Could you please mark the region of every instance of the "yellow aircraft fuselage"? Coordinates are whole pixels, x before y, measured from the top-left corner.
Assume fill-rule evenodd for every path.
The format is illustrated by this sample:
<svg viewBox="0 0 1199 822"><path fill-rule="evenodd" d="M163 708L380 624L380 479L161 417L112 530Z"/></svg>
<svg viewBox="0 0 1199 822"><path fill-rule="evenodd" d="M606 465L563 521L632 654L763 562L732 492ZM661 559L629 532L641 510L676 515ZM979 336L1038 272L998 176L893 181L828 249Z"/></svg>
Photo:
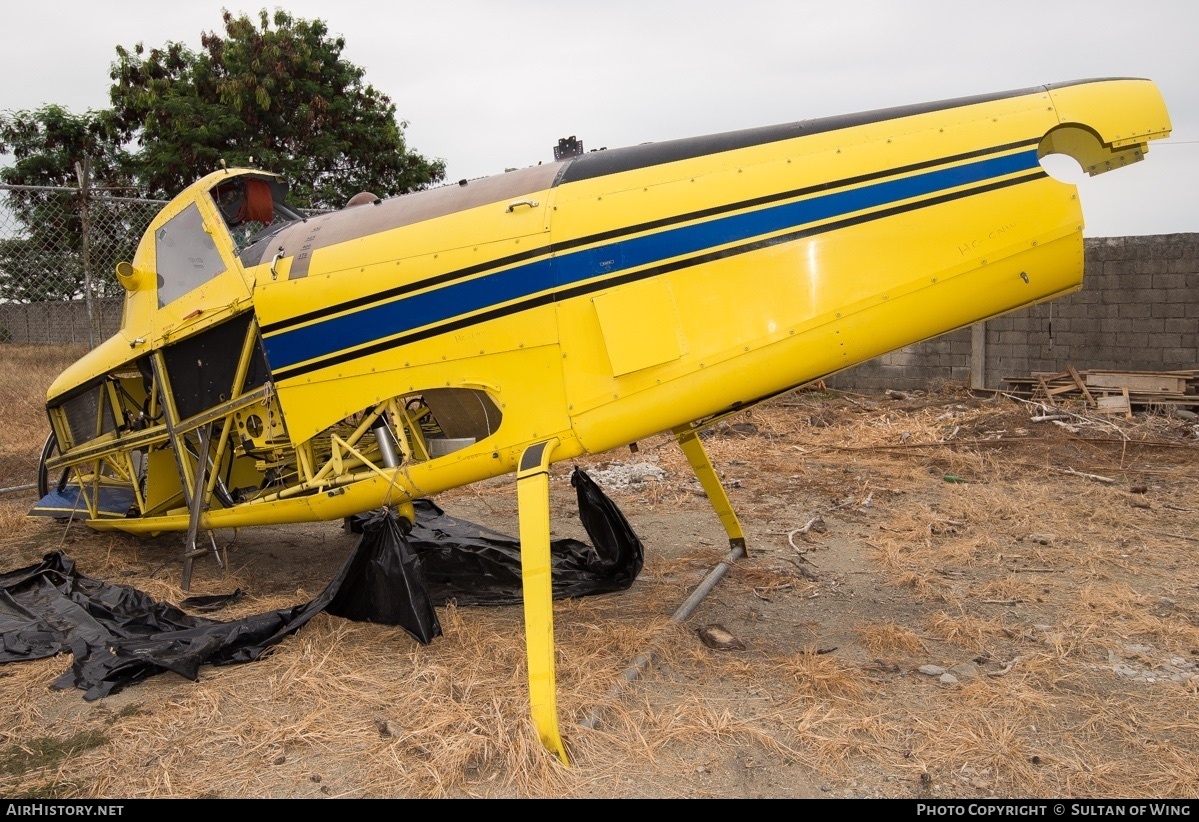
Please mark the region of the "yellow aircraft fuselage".
<svg viewBox="0 0 1199 822"><path fill-rule="evenodd" d="M555 460L598 452L745 405L915 341L1080 288L1083 268L1082 215L1075 187L1051 179L1037 163L1042 154L1066 150L1094 171L1140 158L1148 140L1169 133L1169 118L1154 85L1142 79L1084 82L600 152L335 212L290 225L239 259L209 192L228 178L251 171L216 172L185 190L156 218L136 254L123 331L64 373L49 391L50 407L60 396L245 313L260 327L274 412L293 448L389 398L419 396L431 389L463 389L490 400L501 421L470 444L432 459L413 459L324 493L319 481L293 497L267 494L231 507L213 506L203 513L203 528L335 518L513 471L526 446L556 436ZM164 303L157 295L157 232L193 208L224 269ZM183 506L148 516L96 519L91 525L143 532L186 528ZM94 438L59 429L59 442L79 446ZM123 431L104 432L118 450Z"/></svg>
<svg viewBox="0 0 1199 822"><path fill-rule="evenodd" d="M522 540L540 542L540 485L549 462L605 451L669 429L677 434L735 542L740 530L693 432L697 424L911 343L1082 287L1083 219L1076 188L1049 177L1038 161L1048 153L1069 153L1093 174L1142 159L1149 140L1168 136L1170 120L1155 84L1139 78L1083 81L591 153L490 177L280 223L281 189L271 176L251 169L217 171L182 191L151 224L131 264L118 269L128 294L122 331L67 370L49 390L48 405L58 447L46 470L74 470L93 527L148 533L339 518L515 471L520 476ZM106 509L103 488L123 487L128 510ZM236 230L255 221L273 226L242 241Z"/></svg>

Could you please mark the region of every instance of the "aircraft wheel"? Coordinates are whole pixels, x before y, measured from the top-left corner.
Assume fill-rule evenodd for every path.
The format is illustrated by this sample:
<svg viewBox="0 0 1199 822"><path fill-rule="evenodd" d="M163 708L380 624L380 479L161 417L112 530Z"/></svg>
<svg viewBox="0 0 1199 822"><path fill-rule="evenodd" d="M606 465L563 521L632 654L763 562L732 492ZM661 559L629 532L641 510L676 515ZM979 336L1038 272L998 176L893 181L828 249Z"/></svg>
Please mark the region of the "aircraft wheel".
<svg viewBox="0 0 1199 822"><path fill-rule="evenodd" d="M42 450L39 462L37 481L37 489L40 497L44 497L50 493L50 479L47 464L48 460L59 453L58 443L52 431L48 436ZM69 469L64 469L55 485L55 489L60 492L65 488L69 474Z"/></svg>

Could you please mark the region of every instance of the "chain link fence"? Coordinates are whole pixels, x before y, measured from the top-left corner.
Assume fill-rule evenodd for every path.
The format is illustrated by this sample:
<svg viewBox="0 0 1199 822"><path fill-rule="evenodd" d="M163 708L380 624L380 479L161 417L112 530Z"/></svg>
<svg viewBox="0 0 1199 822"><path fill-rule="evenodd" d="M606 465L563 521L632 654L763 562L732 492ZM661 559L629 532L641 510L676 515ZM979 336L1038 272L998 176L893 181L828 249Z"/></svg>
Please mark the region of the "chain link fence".
<svg viewBox="0 0 1199 822"><path fill-rule="evenodd" d="M142 234L167 201L130 198L111 191L83 188L0 185L0 491L28 486L35 481L42 446L49 431L44 404L47 389L62 370L119 329L124 294L114 274L117 262L131 261Z"/></svg>

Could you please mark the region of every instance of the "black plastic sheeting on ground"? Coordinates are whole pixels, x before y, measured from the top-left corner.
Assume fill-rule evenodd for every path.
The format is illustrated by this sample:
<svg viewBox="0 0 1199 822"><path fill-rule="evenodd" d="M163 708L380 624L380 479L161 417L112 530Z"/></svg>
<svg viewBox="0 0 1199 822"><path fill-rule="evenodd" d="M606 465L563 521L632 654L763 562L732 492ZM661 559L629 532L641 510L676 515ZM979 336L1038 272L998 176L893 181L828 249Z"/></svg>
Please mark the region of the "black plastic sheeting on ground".
<svg viewBox="0 0 1199 822"><path fill-rule="evenodd" d="M396 515L383 511L359 518L363 534L352 556L320 595L308 603L227 622L198 617L127 586L109 584L80 574L71 559L58 552L48 553L41 563L0 575L0 663L44 658L70 652L73 666L52 684L55 689L78 688L91 701L168 670L196 681L201 664L235 664L255 661L321 611L353 620L398 626L425 645L441 633L433 604L488 605L513 604L521 602L519 540L449 516L431 502L419 501L415 526L406 537ZM642 569L644 548L619 510L583 471L576 469L570 476L578 497L580 518L595 547L573 539L554 540L551 545L554 598L573 597L627 590ZM196 606L208 609L219 604L221 597L202 597Z"/></svg>
<svg viewBox="0 0 1199 822"><path fill-rule="evenodd" d="M446 514L427 500L418 500L416 523L406 539L420 560L431 599L440 606L452 600L459 605L500 605L522 603L520 540ZM577 469L570 476L578 498L580 520L594 547L573 539L553 540L551 551L553 597L559 599L626 590L643 568L643 546L622 513L585 472ZM445 550L451 543L457 550Z"/></svg>

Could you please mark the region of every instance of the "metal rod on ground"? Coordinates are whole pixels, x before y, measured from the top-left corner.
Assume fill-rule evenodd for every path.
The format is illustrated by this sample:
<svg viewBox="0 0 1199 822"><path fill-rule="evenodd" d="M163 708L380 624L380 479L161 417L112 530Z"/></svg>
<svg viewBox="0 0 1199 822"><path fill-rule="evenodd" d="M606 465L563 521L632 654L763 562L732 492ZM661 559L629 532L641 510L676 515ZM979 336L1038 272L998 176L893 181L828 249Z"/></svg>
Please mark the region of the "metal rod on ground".
<svg viewBox="0 0 1199 822"><path fill-rule="evenodd" d="M37 487L36 483L27 484L3 488L0 488L0 494L25 490L33 489Z"/></svg>
<svg viewBox="0 0 1199 822"><path fill-rule="evenodd" d="M602 706L595 709L582 723L583 727L591 729L597 727L602 718L606 706L620 698L628 685L632 683L652 663L657 645L661 644L662 636L651 642L650 648L638 655L622 675L606 696ZM745 545L738 545L732 549L723 561L713 568L697 588L671 617L672 622L679 624L688 618L699 604L727 572L733 562L746 555Z"/></svg>

